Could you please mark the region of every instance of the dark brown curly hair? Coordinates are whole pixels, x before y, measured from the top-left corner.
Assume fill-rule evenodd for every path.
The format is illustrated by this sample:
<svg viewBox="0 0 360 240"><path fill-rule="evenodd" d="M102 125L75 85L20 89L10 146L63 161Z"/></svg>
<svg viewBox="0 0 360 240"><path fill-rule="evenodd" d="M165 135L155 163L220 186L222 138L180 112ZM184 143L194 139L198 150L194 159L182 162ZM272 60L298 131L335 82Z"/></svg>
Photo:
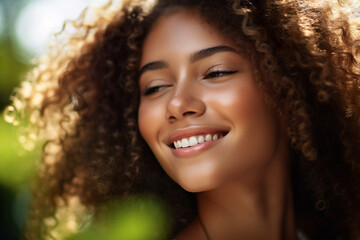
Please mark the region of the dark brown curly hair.
<svg viewBox="0 0 360 240"><path fill-rule="evenodd" d="M296 224L310 239L360 239L360 34L359 20L348 14L349 7L344 2L301 0L270 0L266 1L242 0L160 0L156 2L124 0L117 8L112 1L100 9L87 9L77 21L66 23L57 43L39 63L37 67L17 91L12 106L24 118L30 118L29 134L44 136L43 156L35 186L26 233L27 239L42 239L49 235L53 224L58 220L57 211L74 196L78 197L82 205L97 214L104 203L114 199L128 197L138 193L159 196L171 209L172 235L180 230L190 222L196 213L195 194L186 192L166 175L141 137L137 125L137 112L139 103L138 70L142 44L153 23L171 7L178 6L198 9L203 18L233 40L246 52L254 67L254 75L266 101L277 115L287 133L291 155ZM76 32L66 36L67 28L75 28Z"/></svg>

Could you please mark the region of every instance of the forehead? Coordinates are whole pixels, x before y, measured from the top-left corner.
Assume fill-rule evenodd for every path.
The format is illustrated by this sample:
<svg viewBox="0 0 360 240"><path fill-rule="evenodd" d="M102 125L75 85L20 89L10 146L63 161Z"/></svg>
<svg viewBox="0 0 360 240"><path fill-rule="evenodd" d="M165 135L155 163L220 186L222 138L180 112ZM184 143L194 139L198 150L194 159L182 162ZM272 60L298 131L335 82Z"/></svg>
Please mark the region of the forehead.
<svg viewBox="0 0 360 240"><path fill-rule="evenodd" d="M183 55L203 49L219 45L227 45L235 48L234 43L213 26L208 23L200 14L197 10L181 8L166 15L159 18L154 24L144 42L141 61L141 65L151 61L155 61L163 58L167 54L178 54Z"/></svg>

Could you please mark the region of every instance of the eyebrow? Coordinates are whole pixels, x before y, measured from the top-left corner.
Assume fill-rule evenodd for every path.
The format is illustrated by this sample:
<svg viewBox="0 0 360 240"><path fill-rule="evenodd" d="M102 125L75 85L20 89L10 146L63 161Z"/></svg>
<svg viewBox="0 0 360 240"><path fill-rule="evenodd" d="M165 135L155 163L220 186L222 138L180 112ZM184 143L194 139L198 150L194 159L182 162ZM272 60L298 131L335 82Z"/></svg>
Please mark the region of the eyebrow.
<svg viewBox="0 0 360 240"><path fill-rule="evenodd" d="M145 65L141 68L139 72L139 76L141 76L144 72L152 70L156 70L168 67L168 64L164 61L153 61L155 62L151 62Z"/></svg>
<svg viewBox="0 0 360 240"><path fill-rule="evenodd" d="M190 57L189 59L190 63L194 63L195 62L211 56L217 53L222 52L232 52L239 53L235 49L228 46L220 45L221 46L217 46L204 49L198 51L193 53ZM164 61L155 61L147 64L142 67L141 68L139 72L139 77L144 73L148 71L162 69L170 66Z"/></svg>
<svg viewBox="0 0 360 240"><path fill-rule="evenodd" d="M193 63L195 62L211 56L217 53L222 52L233 52L237 53L238 52L234 49L228 46L216 46L214 47L203 49L194 53L190 56L190 62Z"/></svg>

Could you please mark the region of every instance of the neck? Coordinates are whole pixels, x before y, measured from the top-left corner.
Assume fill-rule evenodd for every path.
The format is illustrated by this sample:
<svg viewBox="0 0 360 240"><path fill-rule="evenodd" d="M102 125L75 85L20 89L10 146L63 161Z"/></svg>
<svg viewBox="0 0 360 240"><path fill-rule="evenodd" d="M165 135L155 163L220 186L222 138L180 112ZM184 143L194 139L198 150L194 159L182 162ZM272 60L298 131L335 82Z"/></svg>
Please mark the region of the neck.
<svg viewBox="0 0 360 240"><path fill-rule="evenodd" d="M198 203L198 211L199 217L212 240L217 239L238 239L240 235L242 239L267 239L271 240L288 239L296 239L295 234L293 205L288 149L285 139L280 139L276 152L274 157L264 169L257 170L230 182L216 189L210 191L198 193L197 197Z"/></svg>

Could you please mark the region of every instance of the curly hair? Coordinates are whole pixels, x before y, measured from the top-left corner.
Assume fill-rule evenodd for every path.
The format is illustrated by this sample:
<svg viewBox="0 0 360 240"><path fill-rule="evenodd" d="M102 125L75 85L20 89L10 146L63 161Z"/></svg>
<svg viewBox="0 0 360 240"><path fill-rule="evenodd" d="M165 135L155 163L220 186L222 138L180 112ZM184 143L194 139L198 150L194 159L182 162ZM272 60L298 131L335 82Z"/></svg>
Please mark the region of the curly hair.
<svg viewBox="0 0 360 240"><path fill-rule="evenodd" d="M23 118L28 117L31 123L29 132L44 136L46 140L38 176L34 189L26 235L27 239L42 239L50 234L50 219L57 221L56 210L67 202L71 196L78 196L82 205L98 214L101 205L110 200L135 194L153 194L164 200L171 210L172 234L176 233L189 223L197 212L194 193L188 193L170 179L163 171L140 135L137 124L137 112L139 103L138 70L142 44L153 23L170 8L174 6L197 8L203 18L244 49L254 67L254 75L265 100L277 115L288 136L291 155L296 224L310 239L360 239L360 49L360 23L346 12L345 2L315 2L308 0L271 1L237 0L159 0L153 5L149 2L124 0L118 8L111 2L102 8L95 11L95 19L89 17L91 10L85 11L79 19L65 24L59 42L39 62L38 66L16 92L12 106ZM66 28L75 27L76 32L66 39Z"/></svg>

